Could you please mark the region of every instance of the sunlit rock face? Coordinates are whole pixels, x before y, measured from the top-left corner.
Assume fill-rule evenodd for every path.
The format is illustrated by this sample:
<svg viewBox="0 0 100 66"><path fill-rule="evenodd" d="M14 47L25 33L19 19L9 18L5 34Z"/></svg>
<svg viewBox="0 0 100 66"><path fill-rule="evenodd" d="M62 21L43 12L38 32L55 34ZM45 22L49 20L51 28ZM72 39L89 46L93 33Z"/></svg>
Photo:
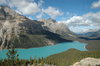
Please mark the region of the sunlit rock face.
<svg viewBox="0 0 100 66"><path fill-rule="evenodd" d="M40 33L42 29L40 25L34 21L30 20L27 18L17 13L13 10L10 8L6 6L0 6L0 49L7 48L8 48L8 46L12 45L13 39L14 41L17 37L18 39L20 34L21 36L21 34L26 32L29 33Z"/></svg>
<svg viewBox="0 0 100 66"><path fill-rule="evenodd" d="M10 19L8 20L12 19L16 18L14 17L18 15L15 11L12 10L8 7L4 6L0 6L0 18L1 20Z"/></svg>
<svg viewBox="0 0 100 66"><path fill-rule="evenodd" d="M15 38L13 37L18 37L21 31L20 29L22 28L18 25L21 23L21 15L17 14L16 12L12 10L8 7L4 6L0 6L0 41L1 45L0 49L4 48L5 44L7 49L7 46L8 48L9 42L13 39Z"/></svg>
<svg viewBox="0 0 100 66"><path fill-rule="evenodd" d="M14 39L19 37L19 36L22 32L23 30L24 32L25 28L24 26L19 26L22 25L25 20L27 20L27 18L17 13L13 10L10 8L6 6L0 6L0 46L1 44L0 49L7 48L8 48L8 45L9 47L12 43L10 42L13 42Z"/></svg>
<svg viewBox="0 0 100 66"><path fill-rule="evenodd" d="M84 59L83 59L79 62L77 62L71 66L100 66L100 59L90 58L86 58Z"/></svg>
<svg viewBox="0 0 100 66"><path fill-rule="evenodd" d="M3 11L2 7L0 7L0 19L5 19L4 10Z"/></svg>
<svg viewBox="0 0 100 66"><path fill-rule="evenodd" d="M40 23L41 22L44 24L42 25L45 30L48 30L54 33L56 33L60 35L63 35L75 37L75 34L69 30L69 29L66 23L58 22L57 22L54 20L50 18L49 19L45 20L47 19L40 19Z"/></svg>
<svg viewBox="0 0 100 66"><path fill-rule="evenodd" d="M70 42L71 41L72 43L72 40L67 40L61 37L57 34L56 34L51 31L43 29L45 28L43 27L42 26L42 22L35 20L31 20L26 17L21 15L17 13L13 10L10 8L6 6L0 6L0 49L11 48L12 45L13 47L13 45L17 48L27 48L38 47L50 45L53 45L60 42L68 42L66 41ZM52 30L54 28L50 29ZM56 32L55 29L54 32Z"/></svg>
<svg viewBox="0 0 100 66"><path fill-rule="evenodd" d="M14 39L14 37L19 37L19 35L21 31L20 32L20 27L17 22L11 23L9 21L5 21L2 25L1 23L0 31L0 35L1 47L2 48L3 48L5 43L6 45L6 49L10 41Z"/></svg>

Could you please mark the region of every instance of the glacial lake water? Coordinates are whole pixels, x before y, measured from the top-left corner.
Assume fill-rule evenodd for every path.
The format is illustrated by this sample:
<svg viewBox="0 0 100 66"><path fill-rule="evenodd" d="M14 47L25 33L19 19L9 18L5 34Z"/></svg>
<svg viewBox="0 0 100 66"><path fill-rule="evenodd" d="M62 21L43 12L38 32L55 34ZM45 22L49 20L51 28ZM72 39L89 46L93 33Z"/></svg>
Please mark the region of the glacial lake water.
<svg viewBox="0 0 100 66"><path fill-rule="evenodd" d="M85 51L88 50L84 47L88 44L82 43L76 41L74 42L70 42L60 43L52 46L48 46L36 48L24 49L16 49L18 52L20 60L21 59L30 59L30 57L35 58L33 57L39 58L44 57L44 58L48 56L62 52L66 51L71 48L73 48L77 49L81 51ZM4 59L7 58L6 56L6 52L7 54L8 50L3 50L1 51L0 52L0 59Z"/></svg>

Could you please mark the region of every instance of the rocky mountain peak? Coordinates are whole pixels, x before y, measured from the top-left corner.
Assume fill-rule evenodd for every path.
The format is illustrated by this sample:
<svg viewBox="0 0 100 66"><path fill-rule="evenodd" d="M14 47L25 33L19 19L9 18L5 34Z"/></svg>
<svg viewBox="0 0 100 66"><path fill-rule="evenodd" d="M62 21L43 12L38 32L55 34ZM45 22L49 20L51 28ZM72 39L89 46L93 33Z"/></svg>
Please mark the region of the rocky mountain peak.
<svg viewBox="0 0 100 66"><path fill-rule="evenodd" d="M16 15L15 11L14 11L10 8L6 6L0 6L0 19L5 20L6 19L10 19L14 17L13 15Z"/></svg>
<svg viewBox="0 0 100 66"><path fill-rule="evenodd" d="M15 12L17 11L15 11L9 7L7 6L0 6L0 20L9 20L20 19L18 20L22 19L26 19L27 18L17 13Z"/></svg>
<svg viewBox="0 0 100 66"><path fill-rule="evenodd" d="M45 24L46 24L49 23L47 24L56 23L56 20L55 20L51 18L47 19L40 19L39 21L44 23Z"/></svg>
<svg viewBox="0 0 100 66"><path fill-rule="evenodd" d="M54 23L57 21L51 18L48 18L47 20Z"/></svg>
<svg viewBox="0 0 100 66"><path fill-rule="evenodd" d="M48 30L45 30L41 24L41 23L43 24L42 22L35 20L31 20L27 18L26 17L19 14L15 11L10 8L6 6L0 6L0 49L6 48L10 48L12 45L16 47L17 48L26 48L37 47L49 45L52 45L56 43L62 42L66 42L66 41L70 42L72 40L67 40L59 36L59 35L52 32ZM50 19L50 22L53 23L54 22L51 22L52 20ZM50 25L49 23L48 25Z"/></svg>

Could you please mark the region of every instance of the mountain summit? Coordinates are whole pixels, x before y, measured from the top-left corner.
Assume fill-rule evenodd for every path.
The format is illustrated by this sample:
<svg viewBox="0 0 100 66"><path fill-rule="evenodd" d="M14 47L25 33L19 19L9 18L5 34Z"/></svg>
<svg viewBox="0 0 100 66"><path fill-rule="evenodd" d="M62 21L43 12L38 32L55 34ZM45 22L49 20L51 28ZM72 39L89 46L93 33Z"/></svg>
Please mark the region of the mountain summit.
<svg viewBox="0 0 100 66"><path fill-rule="evenodd" d="M2 49L5 48L9 48L13 46L17 48L26 48L37 47L49 45L53 45L60 42L71 42L71 40L67 40L61 37L59 37L61 36L57 34L49 31L50 30L45 30L42 26L40 21L32 20L29 19L24 16L21 15L17 13L13 10L10 8L6 6L0 6L0 46L1 44L0 48Z"/></svg>
<svg viewBox="0 0 100 66"><path fill-rule="evenodd" d="M20 15L13 10L9 7L5 6L0 6L0 20L4 20L9 19L7 20L13 19L17 19L19 15L20 16L22 15ZM17 17L16 18L16 16L17 16Z"/></svg>

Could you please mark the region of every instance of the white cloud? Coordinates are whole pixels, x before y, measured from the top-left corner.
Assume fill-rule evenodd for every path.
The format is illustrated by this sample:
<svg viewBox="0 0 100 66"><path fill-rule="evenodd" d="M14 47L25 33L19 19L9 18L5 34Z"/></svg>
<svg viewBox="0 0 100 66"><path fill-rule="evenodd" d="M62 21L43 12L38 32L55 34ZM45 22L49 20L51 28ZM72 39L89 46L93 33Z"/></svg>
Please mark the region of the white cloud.
<svg viewBox="0 0 100 66"><path fill-rule="evenodd" d="M80 32L84 33L89 32L95 32L99 30L97 29L84 29Z"/></svg>
<svg viewBox="0 0 100 66"><path fill-rule="evenodd" d="M39 0L37 3L33 0L0 0L0 4L4 4L10 6L11 8L15 8L16 12L24 15L34 15L37 17L35 18L40 18L45 15L47 15L51 17L52 18L57 18L55 17L59 16L63 14L59 9L52 7L47 7L45 10L42 6L44 2L44 0Z"/></svg>
<svg viewBox="0 0 100 66"><path fill-rule="evenodd" d="M97 29L97 30L100 29L100 12L97 12L97 13L87 13L87 14L85 14L83 16L74 16L69 19L65 21L61 21L65 23L70 27L73 27L73 29L72 29L74 31L76 30L76 33L77 31L80 32L84 30L84 31L90 30L91 27L92 29ZM78 27L80 29L80 31L76 28L75 27ZM84 28L84 27L88 27L88 28ZM80 26L82 27L80 28ZM83 27L82 26L83 26ZM82 28L82 29L81 29Z"/></svg>
<svg viewBox="0 0 100 66"><path fill-rule="evenodd" d="M68 25L73 26L87 26L92 22L88 19L83 18L85 17L80 16L74 16L68 20L67 21Z"/></svg>
<svg viewBox="0 0 100 66"><path fill-rule="evenodd" d="M49 14L47 15L51 16L51 18L54 18L63 14L59 9L55 8L50 6L51 7L49 7L46 9L41 10L46 14Z"/></svg>
<svg viewBox="0 0 100 66"><path fill-rule="evenodd" d="M94 8L99 8L100 6L100 0L98 0L98 1L93 3L92 6Z"/></svg>
<svg viewBox="0 0 100 66"><path fill-rule="evenodd" d="M27 6L22 7L18 7L18 11L19 10L24 14L31 14L29 15L34 14L35 14L40 11L40 9L36 3L27 3Z"/></svg>
<svg viewBox="0 0 100 66"><path fill-rule="evenodd" d="M11 7L12 8L16 8L16 10L18 13L21 13L25 15L33 15L39 12L40 10L39 5L35 2L32 0L0 0L0 4L5 4ZM18 11L19 11L20 12L18 12Z"/></svg>
<svg viewBox="0 0 100 66"><path fill-rule="evenodd" d="M41 7L44 2L44 0L40 0L38 3L38 7L39 5Z"/></svg>
<svg viewBox="0 0 100 66"><path fill-rule="evenodd" d="M7 2L4 0L0 0L0 4L5 4Z"/></svg>
<svg viewBox="0 0 100 66"><path fill-rule="evenodd" d="M90 25L96 26L99 30L100 28L100 12L96 12L98 13L90 13L83 15L83 17L86 21L87 20L91 21Z"/></svg>

